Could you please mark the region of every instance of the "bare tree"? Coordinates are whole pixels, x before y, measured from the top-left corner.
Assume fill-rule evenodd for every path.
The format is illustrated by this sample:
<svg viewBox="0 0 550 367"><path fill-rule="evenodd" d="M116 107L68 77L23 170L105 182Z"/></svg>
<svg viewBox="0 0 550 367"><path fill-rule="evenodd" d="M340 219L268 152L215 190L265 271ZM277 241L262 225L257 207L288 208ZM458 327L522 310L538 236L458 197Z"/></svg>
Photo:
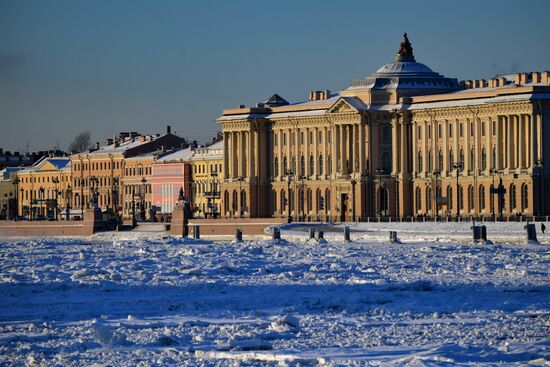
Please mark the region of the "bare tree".
<svg viewBox="0 0 550 367"><path fill-rule="evenodd" d="M79 153L85 151L90 147L91 143L90 144L91 138L90 133L87 131L77 134L73 141L69 146L69 151L72 153Z"/></svg>

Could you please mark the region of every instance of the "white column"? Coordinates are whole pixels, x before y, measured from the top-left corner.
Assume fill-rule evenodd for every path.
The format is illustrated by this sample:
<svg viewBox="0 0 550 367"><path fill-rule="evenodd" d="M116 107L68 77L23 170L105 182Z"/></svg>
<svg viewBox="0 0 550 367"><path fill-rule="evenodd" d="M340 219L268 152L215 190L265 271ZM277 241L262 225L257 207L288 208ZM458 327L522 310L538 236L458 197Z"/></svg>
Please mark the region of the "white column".
<svg viewBox="0 0 550 367"><path fill-rule="evenodd" d="M488 118L487 122L486 137L486 148L485 146L487 156L486 159L487 165L486 169L490 169L496 166L496 162L493 162L493 156L492 154L493 144L491 144L491 139L493 135L493 130L492 124L496 123L494 122L493 118Z"/></svg>
<svg viewBox="0 0 550 367"><path fill-rule="evenodd" d="M442 176L446 176L446 172L450 171L449 170L449 164L448 159L449 159L448 138L448 129L449 125L447 120L444 120L443 125L443 137L442 135L443 141L443 170L441 173Z"/></svg>
<svg viewBox="0 0 550 367"><path fill-rule="evenodd" d="M411 170L413 174L413 178L414 178L416 173L418 173L418 163L417 159L418 155L418 139L417 132L418 126L414 124L412 124L412 145L411 143L412 148L410 151L412 155L412 168Z"/></svg>
<svg viewBox="0 0 550 367"><path fill-rule="evenodd" d="M425 175L428 171L429 161L428 150L429 152L428 145L428 124L425 120L422 124L423 128L423 133L422 137L423 141L423 172Z"/></svg>
<svg viewBox="0 0 550 367"><path fill-rule="evenodd" d="M304 134L305 132L305 140L304 138L305 146L305 176L308 177L309 177L310 168L309 155L310 155L309 144L310 144L309 137L310 130L306 128Z"/></svg>
<svg viewBox="0 0 550 367"><path fill-rule="evenodd" d="M318 168L319 164L319 154L318 149L319 141L318 136L319 132L318 128L314 128L313 131L313 138L314 156L314 160L313 165L314 163L313 172L316 178L319 174ZM317 208L316 211L318 211Z"/></svg>
<svg viewBox="0 0 550 367"><path fill-rule="evenodd" d="M329 127L325 127L322 129L323 147L323 174L326 176L328 172L328 137Z"/></svg>
<svg viewBox="0 0 550 367"><path fill-rule="evenodd" d="M535 162L538 160L542 159L542 133L543 135L542 126L542 116L541 118L542 111L537 111L539 112L535 115L536 121L536 136L536 151Z"/></svg>

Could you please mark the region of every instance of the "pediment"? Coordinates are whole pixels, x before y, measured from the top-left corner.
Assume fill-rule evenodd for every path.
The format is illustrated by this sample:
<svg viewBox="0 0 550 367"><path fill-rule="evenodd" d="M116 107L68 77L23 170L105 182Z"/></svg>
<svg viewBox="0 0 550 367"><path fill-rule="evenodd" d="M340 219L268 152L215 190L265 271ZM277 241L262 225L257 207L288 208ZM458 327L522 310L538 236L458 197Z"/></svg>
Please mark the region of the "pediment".
<svg viewBox="0 0 550 367"><path fill-rule="evenodd" d="M366 106L358 99L354 97L341 97L327 110L327 114L347 113L352 112L359 112L365 110Z"/></svg>
<svg viewBox="0 0 550 367"><path fill-rule="evenodd" d="M37 172L56 171L57 169L57 167L55 166L50 162L46 160L36 169Z"/></svg>

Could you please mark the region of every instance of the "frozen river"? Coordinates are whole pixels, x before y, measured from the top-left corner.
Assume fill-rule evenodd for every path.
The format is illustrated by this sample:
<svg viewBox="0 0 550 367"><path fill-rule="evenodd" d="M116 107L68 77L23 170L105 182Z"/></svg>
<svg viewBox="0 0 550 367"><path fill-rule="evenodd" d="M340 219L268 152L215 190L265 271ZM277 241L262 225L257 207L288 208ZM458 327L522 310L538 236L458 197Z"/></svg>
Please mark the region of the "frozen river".
<svg viewBox="0 0 550 367"><path fill-rule="evenodd" d="M168 239L157 233L100 234L90 238L0 240L0 365L90 366L279 365L490 366L550 365L550 239L539 234L542 245L524 245L521 223L488 224L489 237L496 242L492 245L469 245L469 224L385 224L352 225L352 244L343 244L341 232L326 232L327 244L308 242L306 232L296 227L282 233L289 241L254 240L241 243ZM397 229L404 244L387 244L387 229Z"/></svg>

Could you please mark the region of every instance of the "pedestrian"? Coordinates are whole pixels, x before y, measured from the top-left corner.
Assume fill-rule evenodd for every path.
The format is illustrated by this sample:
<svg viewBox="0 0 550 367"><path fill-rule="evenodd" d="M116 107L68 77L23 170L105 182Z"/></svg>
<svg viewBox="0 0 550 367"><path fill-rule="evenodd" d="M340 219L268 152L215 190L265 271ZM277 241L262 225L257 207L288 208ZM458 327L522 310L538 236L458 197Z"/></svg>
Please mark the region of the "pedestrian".
<svg viewBox="0 0 550 367"><path fill-rule="evenodd" d="M545 231L546 227L544 223L541 223L541 230L544 235Z"/></svg>

